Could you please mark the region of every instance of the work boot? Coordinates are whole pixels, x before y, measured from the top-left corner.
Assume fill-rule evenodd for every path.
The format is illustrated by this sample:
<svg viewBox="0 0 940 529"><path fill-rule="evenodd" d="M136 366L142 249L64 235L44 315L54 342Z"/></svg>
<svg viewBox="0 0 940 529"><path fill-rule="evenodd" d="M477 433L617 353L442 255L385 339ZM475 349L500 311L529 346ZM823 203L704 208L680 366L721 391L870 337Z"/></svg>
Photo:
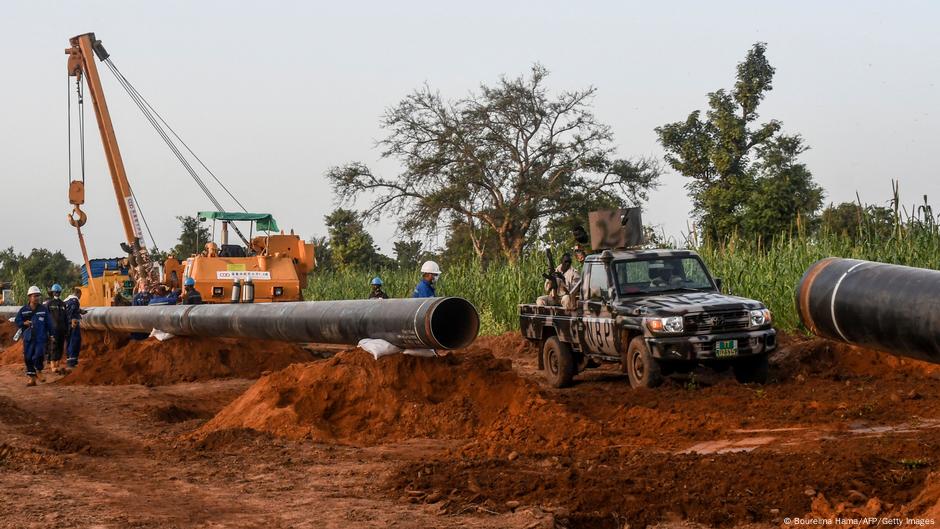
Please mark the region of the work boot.
<svg viewBox="0 0 940 529"><path fill-rule="evenodd" d="M33 378L33 379L43 383L46 381L45 377L42 372L43 371L38 371L36 376L30 377ZM32 384L35 385L35 384L36 383Z"/></svg>
<svg viewBox="0 0 940 529"><path fill-rule="evenodd" d="M25 386L30 387L35 386L37 385L36 378L35 376L28 376L28 381Z"/></svg>

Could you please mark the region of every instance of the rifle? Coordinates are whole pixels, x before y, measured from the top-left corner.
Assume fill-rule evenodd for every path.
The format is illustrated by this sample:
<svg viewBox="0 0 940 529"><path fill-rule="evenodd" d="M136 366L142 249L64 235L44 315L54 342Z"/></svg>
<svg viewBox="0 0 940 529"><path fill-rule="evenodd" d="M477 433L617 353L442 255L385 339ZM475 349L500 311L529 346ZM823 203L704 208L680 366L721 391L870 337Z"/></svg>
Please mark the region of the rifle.
<svg viewBox="0 0 940 529"><path fill-rule="evenodd" d="M545 253L548 265L547 273L543 273L542 277L548 281L550 285L551 291L557 295L558 290L556 266L551 249L546 248Z"/></svg>

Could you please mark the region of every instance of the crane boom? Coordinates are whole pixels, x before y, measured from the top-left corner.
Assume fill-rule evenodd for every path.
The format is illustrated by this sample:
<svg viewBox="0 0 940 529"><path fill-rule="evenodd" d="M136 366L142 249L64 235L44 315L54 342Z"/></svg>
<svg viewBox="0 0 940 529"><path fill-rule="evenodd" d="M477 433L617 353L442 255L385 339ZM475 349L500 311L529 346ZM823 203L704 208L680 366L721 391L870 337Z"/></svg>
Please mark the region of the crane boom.
<svg viewBox="0 0 940 529"><path fill-rule="evenodd" d="M71 47L64 50L68 56L68 75L80 79L84 77L91 96L106 158L113 185L126 239L125 251L129 252L132 271L132 277L137 283L136 290L148 290L155 279L155 272L151 258L143 240L139 216L116 137L94 58L96 56L103 62L109 55L100 41L96 39L94 33L87 33L70 38Z"/></svg>

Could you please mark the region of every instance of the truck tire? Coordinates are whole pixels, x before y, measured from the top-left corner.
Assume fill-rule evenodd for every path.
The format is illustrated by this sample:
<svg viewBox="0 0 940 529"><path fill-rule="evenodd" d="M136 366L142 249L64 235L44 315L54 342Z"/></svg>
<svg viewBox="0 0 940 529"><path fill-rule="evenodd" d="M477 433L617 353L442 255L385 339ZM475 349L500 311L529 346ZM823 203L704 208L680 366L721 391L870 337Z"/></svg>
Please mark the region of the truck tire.
<svg viewBox="0 0 940 529"><path fill-rule="evenodd" d="M547 382L554 388L562 388L570 386L576 373L577 369L576 361L568 344L560 341L557 336L552 336L546 340L543 346L543 353L544 369Z"/></svg>
<svg viewBox="0 0 940 529"><path fill-rule="evenodd" d="M736 379L739 383L752 383L763 384L767 382L769 369L768 354L761 354L761 355L739 359L733 364L733 372Z"/></svg>
<svg viewBox="0 0 940 529"><path fill-rule="evenodd" d="M625 365L631 387L636 388L651 388L659 386L663 380L661 368L658 362L652 355L643 337L636 337L629 344Z"/></svg>

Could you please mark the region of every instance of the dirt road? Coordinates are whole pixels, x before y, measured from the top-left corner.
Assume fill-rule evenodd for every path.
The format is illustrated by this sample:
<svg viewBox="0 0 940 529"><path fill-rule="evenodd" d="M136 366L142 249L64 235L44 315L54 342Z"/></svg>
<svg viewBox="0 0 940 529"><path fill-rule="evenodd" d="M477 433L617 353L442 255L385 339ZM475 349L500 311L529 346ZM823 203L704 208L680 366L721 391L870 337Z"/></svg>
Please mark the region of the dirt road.
<svg viewBox="0 0 940 529"><path fill-rule="evenodd" d="M937 494L926 484L940 454L940 385L936 368L818 341L791 341L775 360L774 383L762 387L737 385L729 375L704 372L672 380L656 391L632 391L615 368L590 372L571 390L550 390L539 384L533 353L514 335L483 339L448 359L384 358L377 362L360 351L346 351L327 361L314 358L282 369L259 363L256 379L218 379L157 385L98 385L121 379L102 367L112 361L89 354L78 379L25 388L19 364L0 367L0 527L607 527L702 524L710 526L781 525L784 519L808 514L935 515ZM177 344L172 351L149 345L140 350L165 358L154 365L164 373L181 364L174 355L200 355Z"/></svg>

